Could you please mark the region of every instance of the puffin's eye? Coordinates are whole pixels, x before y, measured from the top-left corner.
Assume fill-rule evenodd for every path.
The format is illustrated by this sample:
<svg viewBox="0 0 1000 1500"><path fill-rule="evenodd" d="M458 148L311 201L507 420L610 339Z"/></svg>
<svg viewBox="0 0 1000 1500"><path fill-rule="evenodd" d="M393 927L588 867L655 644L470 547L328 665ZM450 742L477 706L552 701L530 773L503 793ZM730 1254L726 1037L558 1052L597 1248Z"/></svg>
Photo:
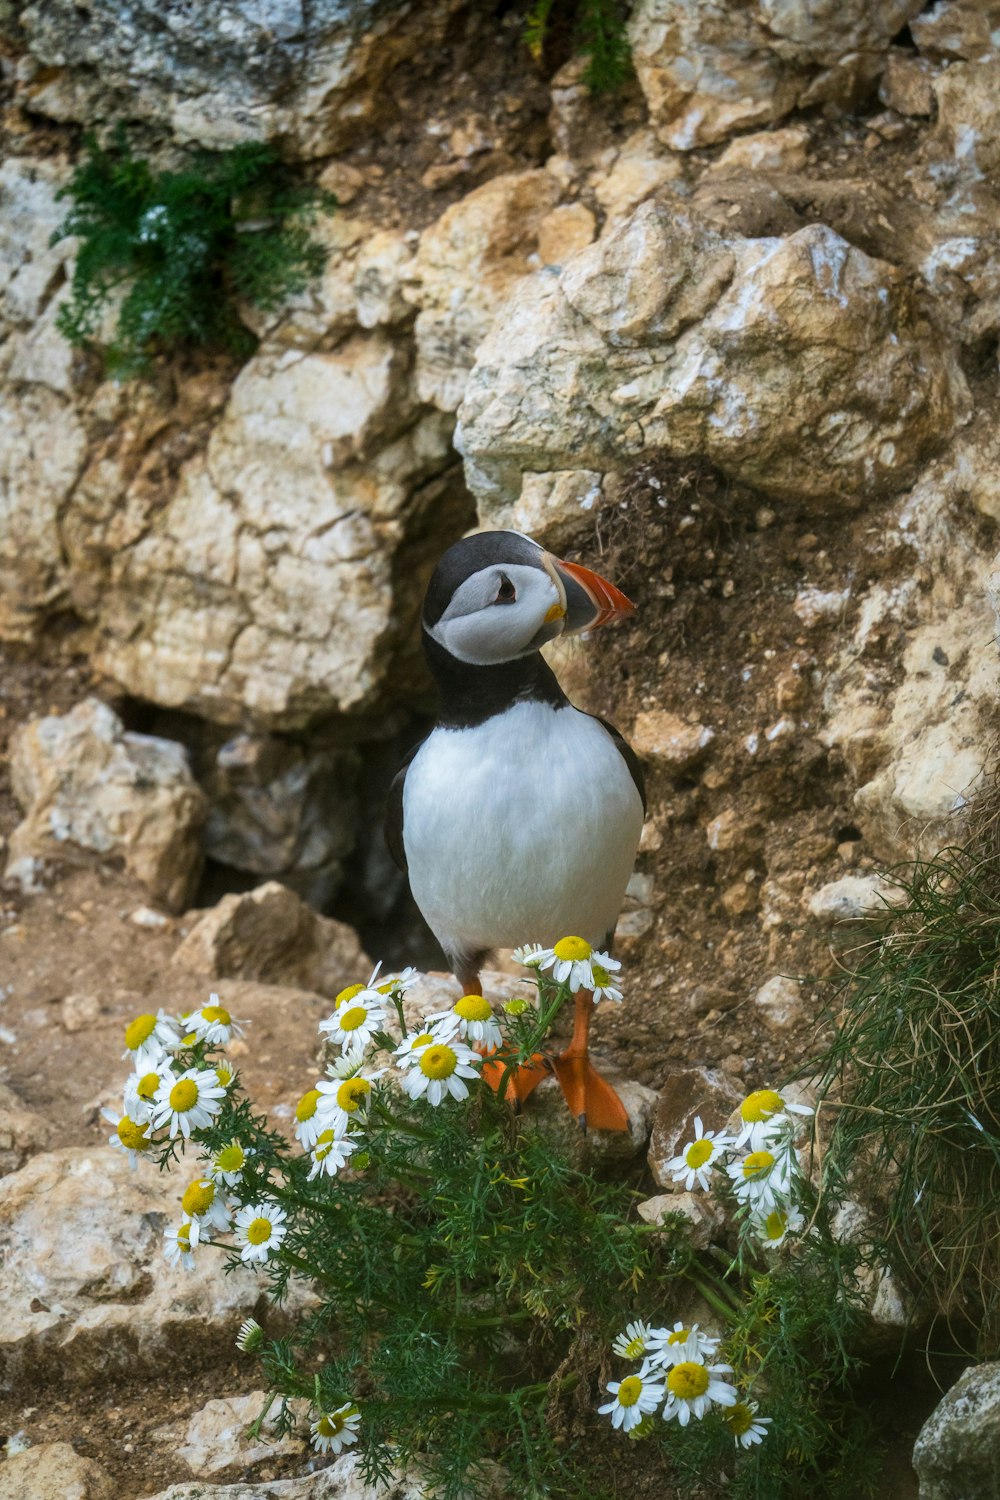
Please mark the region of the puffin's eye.
<svg viewBox="0 0 1000 1500"><path fill-rule="evenodd" d="M501 573L500 578L500 582L495 602L500 603L514 602L516 599L516 590L514 585L510 579L505 575Z"/></svg>

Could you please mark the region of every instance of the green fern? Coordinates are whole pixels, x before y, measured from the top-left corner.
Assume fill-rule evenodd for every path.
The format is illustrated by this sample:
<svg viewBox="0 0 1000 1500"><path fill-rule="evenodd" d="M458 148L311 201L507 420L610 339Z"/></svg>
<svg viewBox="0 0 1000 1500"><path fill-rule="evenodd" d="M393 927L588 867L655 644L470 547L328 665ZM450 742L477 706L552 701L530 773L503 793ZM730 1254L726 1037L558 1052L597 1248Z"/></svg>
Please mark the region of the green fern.
<svg viewBox="0 0 1000 1500"><path fill-rule="evenodd" d="M335 207L334 198L297 179L268 145L249 143L223 153L201 153L182 171L154 173L147 161L133 156L120 126L110 145L103 148L92 134L85 138L85 155L60 196L72 199L72 207L52 242L74 235L80 241L69 299L60 310L58 327L74 345L91 341L114 298L121 298L113 339L105 350L106 367L123 378L147 372L152 356L187 348L223 349L244 357L255 348L255 337L238 316L241 301L268 312L304 288L322 271L327 252L310 236L315 213Z"/></svg>
<svg viewBox="0 0 1000 1500"><path fill-rule="evenodd" d="M549 38L554 11L558 20L566 19L572 26L576 51L588 60L582 79L593 93L615 92L624 84L630 69L630 52L621 0L535 0L525 21L524 40L533 58L541 60Z"/></svg>

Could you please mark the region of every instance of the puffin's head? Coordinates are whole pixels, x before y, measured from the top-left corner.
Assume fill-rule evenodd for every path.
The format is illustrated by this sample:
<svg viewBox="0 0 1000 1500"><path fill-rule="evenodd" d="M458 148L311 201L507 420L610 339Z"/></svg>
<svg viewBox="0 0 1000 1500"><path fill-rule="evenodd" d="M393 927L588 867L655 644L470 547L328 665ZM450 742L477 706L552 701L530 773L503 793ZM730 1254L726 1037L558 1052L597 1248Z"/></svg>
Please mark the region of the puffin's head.
<svg viewBox="0 0 1000 1500"><path fill-rule="evenodd" d="M454 658L476 666L495 665L528 655L558 636L586 630L635 612L633 604L616 588L591 570L556 558L531 539L510 530L479 533L455 543L442 557L431 579L424 605L423 624L429 636Z"/></svg>

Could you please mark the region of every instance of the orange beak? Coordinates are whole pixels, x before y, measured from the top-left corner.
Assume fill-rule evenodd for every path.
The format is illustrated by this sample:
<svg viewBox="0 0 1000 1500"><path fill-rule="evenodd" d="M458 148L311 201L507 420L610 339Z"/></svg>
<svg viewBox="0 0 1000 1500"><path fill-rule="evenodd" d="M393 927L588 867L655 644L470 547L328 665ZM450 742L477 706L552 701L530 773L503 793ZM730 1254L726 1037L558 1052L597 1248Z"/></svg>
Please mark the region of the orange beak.
<svg viewBox="0 0 1000 1500"><path fill-rule="evenodd" d="M596 628L613 620L626 617L635 613L635 606L619 589L595 572L578 564L552 559L566 589L567 611L565 633Z"/></svg>

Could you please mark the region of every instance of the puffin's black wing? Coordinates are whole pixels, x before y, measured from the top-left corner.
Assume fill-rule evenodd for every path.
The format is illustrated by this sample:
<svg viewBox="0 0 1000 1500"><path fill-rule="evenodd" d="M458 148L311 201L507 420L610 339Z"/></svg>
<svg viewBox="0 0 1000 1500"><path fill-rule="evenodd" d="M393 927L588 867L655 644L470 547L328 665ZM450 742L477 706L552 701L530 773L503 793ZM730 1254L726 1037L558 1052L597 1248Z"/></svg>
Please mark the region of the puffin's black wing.
<svg viewBox="0 0 1000 1500"><path fill-rule="evenodd" d="M644 814L647 810L644 769L641 761L632 748L617 729L609 722L595 715L596 719L608 733L625 762L640 797Z"/></svg>
<svg viewBox="0 0 1000 1500"><path fill-rule="evenodd" d="M403 837L403 796L405 777L410 764L424 742L422 739L407 752L390 786L387 798L383 827L385 841L394 862L403 873L407 874L408 870Z"/></svg>

